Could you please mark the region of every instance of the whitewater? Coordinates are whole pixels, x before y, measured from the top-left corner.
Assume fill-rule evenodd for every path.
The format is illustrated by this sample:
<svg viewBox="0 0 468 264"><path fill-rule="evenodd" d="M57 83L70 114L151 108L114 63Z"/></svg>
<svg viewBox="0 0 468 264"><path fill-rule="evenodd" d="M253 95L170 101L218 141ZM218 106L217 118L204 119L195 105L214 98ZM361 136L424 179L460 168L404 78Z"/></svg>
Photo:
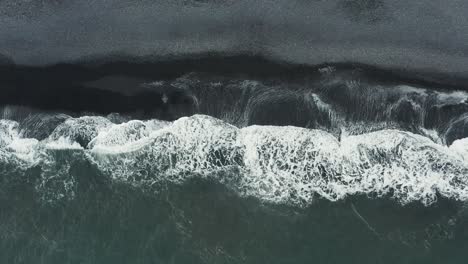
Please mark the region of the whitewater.
<svg viewBox="0 0 468 264"><path fill-rule="evenodd" d="M0 163L4 174L9 170L21 171L24 178L30 168L40 168L41 178L35 182L38 192L47 191L48 202L60 199L73 199L75 179L71 176L72 162L81 159L111 180L143 188L165 184L180 184L194 177L214 180L237 192L241 196L254 197L266 202L281 203L303 206L310 204L319 197L335 201L354 195L364 194L370 197L390 197L404 204L417 201L427 206L437 201L438 196L465 202L468 198L468 138L457 140L449 146L441 145L424 136L393 129L387 129L356 135L348 135L344 133L337 137L326 131L289 126L260 126L256 125L239 128L223 121L206 115L195 115L188 117L183 117L173 122L154 120L141 121L135 120L117 124L102 116L86 116L67 119L56 127L48 137L42 140L24 137L16 121L0 120Z"/></svg>

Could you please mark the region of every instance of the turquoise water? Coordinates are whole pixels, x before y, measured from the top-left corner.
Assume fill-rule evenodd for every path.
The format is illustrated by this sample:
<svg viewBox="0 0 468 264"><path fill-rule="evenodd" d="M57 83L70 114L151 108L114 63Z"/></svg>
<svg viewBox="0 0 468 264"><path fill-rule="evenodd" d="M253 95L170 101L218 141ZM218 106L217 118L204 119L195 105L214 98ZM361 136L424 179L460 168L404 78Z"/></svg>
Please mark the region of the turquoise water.
<svg viewBox="0 0 468 264"><path fill-rule="evenodd" d="M154 118L140 120L124 115L71 115L10 106L3 108L0 123L0 263L62 264L231 263L275 263L440 264L465 264L468 258L468 144L465 127L468 94L464 92L435 91L407 86L357 86L356 82L309 91L306 86L296 90L288 90L249 80L200 79L191 75L173 83L188 82L192 96L198 112L168 122Z"/></svg>
<svg viewBox="0 0 468 264"><path fill-rule="evenodd" d="M163 190L156 194L119 184L109 184L98 180L98 176L82 166L80 170L83 183L74 200L48 204L38 202L32 189L25 182L2 182L1 194L0 263L465 263L468 244L468 211L462 204L442 199L428 208L417 203L403 206L392 200L363 197L354 197L338 202L331 202L319 199L313 204L304 208L264 203L254 198L242 198L220 184L203 180L194 180L181 185L161 186Z"/></svg>
<svg viewBox="0 0 468 264"><path fill-rule="evenodd" d="M417 264L468 264L468 0L403 1L399 0L173 0L0 0L0 264Z"/></svg>

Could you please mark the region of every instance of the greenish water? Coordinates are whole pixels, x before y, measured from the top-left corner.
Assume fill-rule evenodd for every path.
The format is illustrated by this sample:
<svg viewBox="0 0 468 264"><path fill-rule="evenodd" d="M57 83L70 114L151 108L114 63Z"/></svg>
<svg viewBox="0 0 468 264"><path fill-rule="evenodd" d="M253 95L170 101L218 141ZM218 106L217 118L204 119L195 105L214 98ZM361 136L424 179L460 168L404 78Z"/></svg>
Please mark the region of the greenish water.
<svg viewBox="0 0 468 264"><path fill-rule="evenodd" d="M326 132L292 127L255 126L239 129L207 116L193 116L169 123L135 121L114 125L102 117L70 118L45 140L21 137L14 122L4 120L3 145L0 149L0 263L63 264L119 264L174 263L178 264L277 263L438 264L466 264L468 253L467 165L456 150L440 146L429 140L404 132L384 130L338 141ZM75 142L81 140L84 147Z"/></svg>
<svg viewBox="0 0 468 264"><path fill-rule="evenodd" d="M75 170L79 185L73 198L51 203L42 201L37 195L37 190L28 182L30 178L3 175L0 187L0 263L239 263L461 263L465 263L468 255L468 211L462 204L447 200L441 200L429 207L416 203L403 206L391 199L375 199L367 197L352 197L336 203L317 198L313 204L303 208L295 206L268 204L253 198L243 198L222 185L213 181L194 179L180 185L172 184L158 186L158 192L133 187L123 184L107 182L84 166Z"/></svg>

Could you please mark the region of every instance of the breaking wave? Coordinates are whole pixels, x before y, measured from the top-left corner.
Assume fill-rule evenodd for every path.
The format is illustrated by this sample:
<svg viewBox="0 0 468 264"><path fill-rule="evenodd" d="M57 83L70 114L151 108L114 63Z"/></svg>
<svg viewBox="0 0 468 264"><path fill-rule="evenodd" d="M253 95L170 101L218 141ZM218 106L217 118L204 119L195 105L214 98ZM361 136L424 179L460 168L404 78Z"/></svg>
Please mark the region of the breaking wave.
<svg viewBox="0 0 468 264"><path fill-rule="evenodd" d="M264 201L276 203L287 203L301 206L309 204L319 197L334 201L353 195L367 195L371 197L390 197L404 204L417 201L427 205L434 203L440 197L463 201L468 200L468 139L461 139L448 146L436 143L428 137L394 129L387 129L356 135L342 134L338 137L326 131L289 126L263 126L255 125L239 128L216 118L204 115L196 115L189 117L183 117L173 122L154 120L143 121L137 120L114 123L107 118L99 116L70 117L58 124L48 136L42 140L28 138L18 122L9 120L0 120L0 171L7 176L12 171L16 171L15 177L31 178L37 192L46 200L73 199L79 180L75 176L84 168L95 172L104 179L143 188L156 189L163 184L180 184L194 177L214 180L237 192L241 196L255 197Z"/></svg>

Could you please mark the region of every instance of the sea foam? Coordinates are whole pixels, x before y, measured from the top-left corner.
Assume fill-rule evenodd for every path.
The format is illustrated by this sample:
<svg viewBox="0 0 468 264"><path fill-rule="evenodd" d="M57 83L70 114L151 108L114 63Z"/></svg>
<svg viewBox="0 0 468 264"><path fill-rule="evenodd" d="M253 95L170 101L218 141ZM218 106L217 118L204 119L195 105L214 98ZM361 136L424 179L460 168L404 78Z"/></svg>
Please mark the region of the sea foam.
<svg viewBox="0 0 468 264"><path fill-rule="evenodd" d="M427 137L403 131L387 129L358 135L343 135L339 138L325 131L288 126L251 126L239 128L215 118L203 115L196 115L169 122L154 120L144 121L134 120L119 124L113 124L103 117L88 117L66 121L55 130L47 139L40 141L20 137L15 130L15 122L2 120L1 125L5 128L0 136L2 163L17 160L17 166L31 167L39 166L42 170L43 187L45 182L61 180L70 191L74 181L70 177L71 164L75 159L87 161L112 180L135 186L151 186L157 183L167 183L180 184L193 177L199 177L217 181L236 191L239 195L254 197L268 202L301 205L311 204L316 196L335 201L357 194L375 197L390 197L404 204L415 201L428 205L434 203L439 196L462 201L468 200L468 184L467 139L457 140L449 147L435 143ZM76 142L77 135L81 138L89 139L89 144L82 146Z"/></svg>

